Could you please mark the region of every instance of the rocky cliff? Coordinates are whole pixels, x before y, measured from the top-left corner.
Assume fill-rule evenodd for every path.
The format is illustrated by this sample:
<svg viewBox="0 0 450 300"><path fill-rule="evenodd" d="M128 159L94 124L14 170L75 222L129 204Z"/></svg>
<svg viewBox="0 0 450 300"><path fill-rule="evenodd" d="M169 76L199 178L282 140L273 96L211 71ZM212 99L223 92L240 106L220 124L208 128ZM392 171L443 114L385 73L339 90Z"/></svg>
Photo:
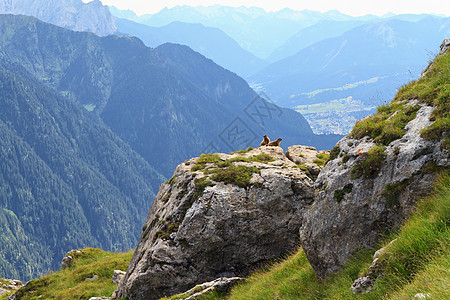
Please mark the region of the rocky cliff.
<svg viewBox="0 0 450 300"><path fill-rule="evenodd" d="M69 29L76 31L85 31L92 32L100 36L105 36L113 34L116 30L113 18L109 11L108 7L102 5L101 1L95 0L85 4L82 0L0 0L0 14L17 14L33 16L43 21Z"/></svg>
<svg viewBox="0 0 450 300"><path fill-rule="evenodd" d="M444 46L442 52L419 81L411 83L401 89L392 103L379 108L377 113L357 123L351 134L340 141L331 152L331 160L320 173L316 182L316 195L314 203L304 216L304 222L300 230L301 244L318 277L323 278L340 269L354 253L362 249L373 247L382 235L394 228L398 228L412 212L419 197L429 192L438 171L449 167L449 110L445 84L449 79L448 68L450 55Z"/></svg>
<svg viewBox="0 0 450 300"><path fill-rule="evenodd" d="M314 199L313 181L294 163L285 157L282 149L278 147L261 147L257 149L231 154L210 154L188 160L177 167L172 178L162 185L149 213L139 243L127 272L116 293L117 298L127 297L131 299L155 299L187 290L198 284L221 277L245 276L251 270L270 260L295 250L298 246L298 230L302 224L303 216Z"/></svg>

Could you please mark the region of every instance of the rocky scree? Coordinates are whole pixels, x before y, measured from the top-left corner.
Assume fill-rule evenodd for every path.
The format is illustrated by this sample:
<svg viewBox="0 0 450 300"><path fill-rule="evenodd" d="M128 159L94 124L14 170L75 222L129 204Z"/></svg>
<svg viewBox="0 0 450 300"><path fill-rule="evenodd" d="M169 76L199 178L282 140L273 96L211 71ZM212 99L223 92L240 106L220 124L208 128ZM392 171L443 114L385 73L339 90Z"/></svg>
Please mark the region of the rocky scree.
<svg viewBox="0 0 450 300"><path fill-rule="evenodd" d="M156 299L186 291L198 284L222 277L244 276L267 261L298 248L298 231L302 223L304 214L312 203L314 198L313 181L293 162L285 157L282 149L278 147L259 147L261 148L230 154L210 154L188 160L177 167L172 178L162 185L151 208L138 245L126 274L113 296L117 299L127 297L131 299Z"/></svg>

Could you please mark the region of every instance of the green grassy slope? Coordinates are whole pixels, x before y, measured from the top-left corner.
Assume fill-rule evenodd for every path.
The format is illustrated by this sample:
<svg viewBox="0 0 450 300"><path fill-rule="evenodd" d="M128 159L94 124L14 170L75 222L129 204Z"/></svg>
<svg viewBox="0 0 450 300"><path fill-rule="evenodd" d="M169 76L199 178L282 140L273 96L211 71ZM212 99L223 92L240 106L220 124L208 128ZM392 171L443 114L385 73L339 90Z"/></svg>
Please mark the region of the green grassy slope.
<svg viewBox="0 0 450 300"><path fill-rule="evenodd" d="M132 257L133 251L125 253L117 253L105 252L99 249L90 248L86 248L74 260L73 264L69 268L59 271L50 274L34 280L28 283L25 288L19 290L16 294L17 299L31 300L36 299L59 299L63 300L74 299L87 299L98 296L110 296L118 286L112 283L112 277L114 270L126 270ZM91 281L85 280L94 276L98 274L98 279ZM5 300L7 296L3 295L0 300Z"/></svg>

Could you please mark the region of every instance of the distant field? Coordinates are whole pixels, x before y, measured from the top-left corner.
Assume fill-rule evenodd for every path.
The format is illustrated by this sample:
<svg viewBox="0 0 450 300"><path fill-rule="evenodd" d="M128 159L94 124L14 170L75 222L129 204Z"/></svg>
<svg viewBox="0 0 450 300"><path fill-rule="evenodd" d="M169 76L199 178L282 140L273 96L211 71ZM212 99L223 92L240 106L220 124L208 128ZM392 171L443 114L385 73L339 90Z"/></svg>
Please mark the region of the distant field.
<svg viewBox="0 0 450 300"><path fill-rule="evenodd" d="M363 103L362 101L353 99L351 96L347 98L338 99L316 104L300 105L295 106L295 110L303 115L308 121L315 134L333 133L338 134L348 134L357 120L370 114L375 111L375 106L370 106Z"/></svg>

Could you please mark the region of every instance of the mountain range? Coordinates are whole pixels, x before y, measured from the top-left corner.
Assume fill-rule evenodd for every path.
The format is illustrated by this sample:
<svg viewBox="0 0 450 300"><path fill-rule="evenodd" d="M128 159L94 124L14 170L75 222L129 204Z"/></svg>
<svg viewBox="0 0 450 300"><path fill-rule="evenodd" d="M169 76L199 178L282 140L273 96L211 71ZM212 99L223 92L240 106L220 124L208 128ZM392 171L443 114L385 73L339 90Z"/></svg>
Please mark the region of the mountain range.
<svg viewBox="0 0 450 300"><path fill-rule="evenodd" d="M37 17L41 20L76 31L84 31L93 32L100 36L104 36L112 34L116 31L113 18L110 13L107 7L103 6L100 0L96 0L85 3L81 0L0 0L0 14L18 14Z"/></svg>
<svg viewBox="0 0 450 300"><path fill-rule="evenodd" d="M110 11L118 18L128 19L129 26L122 31L146 40L148 45L157 40L154 34L148 32L165 31L161 41L175 41L189 46L245 78L256 91L263 92L277 105L294 109L305 116L315 133L330 133L347 134L357 120L375 112L375 107L391 99L398 88L407 82L418 78L425 62L432 57L439 42L448 36L448 22L445 17L433 15L401 15L387 14L381 17L374 16L352 17L333 11L323 13L308 11L295 11L287 9L268 13L261 9L244 7L235 8L216 5L207 7L196 7L180 6L164 9L156 14L138 16L131 11L122 11L110 6ZM224 43L208 43L213 37L199 30L202 25L208 27L222 30L217 36L225 34L237 41L241 49L227 39L221 39ZM248 56L248 52L265 59L259 60ZM197 40L191 37L201 35L209 38ZM140 26L130 21L142 23L140 31L133 29ZM161 27L144 28L142 24Z"/></svg>
<svg viewBox="0 0 450 300"><path fill-rule="evenodd" d="M274 12L266 12L264 9L255 7L233 7L217 5L207 7L203 6L190 7L192 6L177 6L170 8L166 8L155 14L149 14L138 16L131 11L122 11L114 7L110 7L110 10L113 15L120 18L124 18L150 26L164 26L176 21L188 23L200 23L206 26L220 29L236 41L244 49L262 59L266 59L275 50L290 38L299 32L300 30L324 20L346 21L351 20L371 20L379 18L371 15L356 18L341 13L337 11L330 11L323 13L309 10L297 11L286 8L280 11Z"/></svg>
<svg viewBox="0 0 450 300"><path fill-rule="evenodd" d="M427 60L434 56L441 41L450 35L450 19L430 16L405 16L401 19L395 18L364 24L348 31L337 37L326 39L313 44L299 51L295 54L272 64L250 77L249 82L263 90L280 106L296 108L308 117L313 116L309 121L323 122L322 133L330 127L330 119L342 124L343 116L352 118L341 133L348 132L356 120L374 111L369 109L378 106L391 99L397 89L407 82L416 79L425 66ZM350 112L343 115L336 112Z"/></svg>
<svg viewBox="0 0 450 300"><path fill-rule="evenodd" d="M234 40L218 28L207 27L199 23L188 23L177 21L171 23L160 27L152 27L121 18L114 18L118 33L135 36L139 38L149 47L156 47L168 42L186 45L223 67L245 78L260 70L268 64L265 61L245 50Z"/></svg>
<svg viewBox="0 0 450 300"><path fill-rule="evenodd" d="M205 150L209 144L215 140L215 149L222 151L232 151L257 144L256 140L266 132L274 138L282 135L288 144L296 140L305 140L320 148L330 147L337 137L332 138L315 136L303 116L292 111L273 106L278 114L268 116L267 120L253 120L249 110L264 106L266 111L270 104L255 93L243 79L217 65L189 48L173 44L153 49L147 48L138 38L111 36L100 38L92 34L70 31L29 18L4 15L2 19L0 31L3 36L0 49L3 55L20 64L39 79L68 97L79 102L102 118L107 125L160 172L168 177L178 163ZM246 140L253 143L229 143L220 135L237 119L240 127L246 128L249 135ZM178 49L169 53L166 49ZM192 72L185 72L190 67Z"/></svg>

